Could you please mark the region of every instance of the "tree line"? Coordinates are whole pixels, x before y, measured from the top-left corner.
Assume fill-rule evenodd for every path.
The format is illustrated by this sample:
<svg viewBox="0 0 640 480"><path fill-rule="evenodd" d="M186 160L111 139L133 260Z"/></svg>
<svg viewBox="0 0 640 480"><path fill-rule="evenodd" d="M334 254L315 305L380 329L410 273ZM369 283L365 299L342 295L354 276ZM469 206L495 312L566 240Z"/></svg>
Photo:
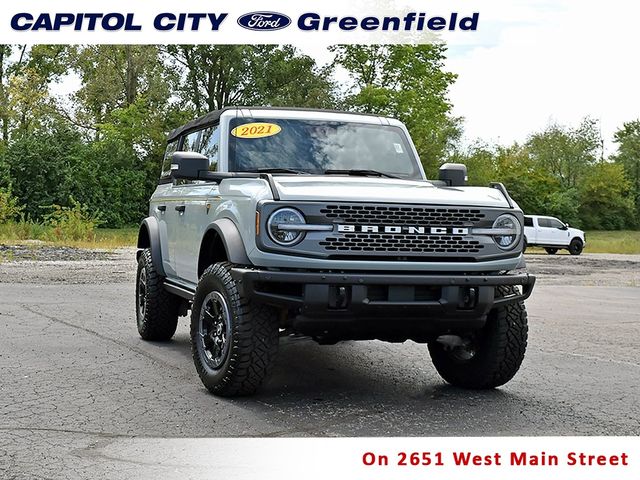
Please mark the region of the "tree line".
<svg viewBox="0 0 640 480"><path fill-rule="evenodd" d="M618 151L606 159L597 123L587 118L578 126L549 125L544 131L532 133L525 143L506 146L482 143L462 144L463 119L453 116L448 93L457 76L445 69L446 45L383 45L330 47L334 61L325 67L292 46L210 45L91 45L79 46L49 45L0 45L0 222L19 217L41 222L55 205L66 207L82 205L99 217L104 227L119 227L137 224L146 212L148 199L157 182L167 132L206 112L231 105L287 106L340 109L392 116L407 124L429 177L436 178L438 166L450 161L467 163L471 185L485 185L492 181L502 181L526 213L556 215L578 226L591 229L637 228L640 208L640 119L622 125L615 135ZM71 95L56 94L60 81L79 83ZM347 73L348 85L338 85L334 79L335 68Z"/></svg>

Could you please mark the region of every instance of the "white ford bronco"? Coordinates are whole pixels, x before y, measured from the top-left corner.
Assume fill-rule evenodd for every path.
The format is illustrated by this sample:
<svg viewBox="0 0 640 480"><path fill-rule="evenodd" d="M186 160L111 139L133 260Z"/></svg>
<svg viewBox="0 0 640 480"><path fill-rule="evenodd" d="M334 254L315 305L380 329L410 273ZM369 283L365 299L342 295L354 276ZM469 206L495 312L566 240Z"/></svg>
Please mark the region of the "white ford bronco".
<svg viewBox="0 0 640 480"><path fill-rule="evenodd" d="M466 187L466 168L456 163L442 166L439 181L427 180L408 131L400 121L378 116L293 108L239 107L212 112L170 133L160 181L150 201L149 216L142 222L138 238L136 296L137 327L144 340L168 340L174 335L179 317L191 310L191 346L196 369L207 390L222 396L253 394L263 383L273 364L281 335L303 335L325 345L347 340L413 341L427 344L435 368L448 383L467 388L492 388L508 382L521 366L527 342L527 317L523 301L530 295L536 278L523 271L523 214L500 183L485 187Z"/></svg>

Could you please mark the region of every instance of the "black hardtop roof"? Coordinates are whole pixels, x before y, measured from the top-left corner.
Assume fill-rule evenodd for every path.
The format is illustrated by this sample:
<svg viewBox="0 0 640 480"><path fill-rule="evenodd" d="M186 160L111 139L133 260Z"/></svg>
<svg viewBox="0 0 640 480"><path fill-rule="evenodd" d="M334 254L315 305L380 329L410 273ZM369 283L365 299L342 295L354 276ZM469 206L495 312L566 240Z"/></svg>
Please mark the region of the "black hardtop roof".
<svg viewBox="0 0 640 480"><path fill-rule="evenodd" d="M378 117L381 115L370 114L358 112L351 112L338 110L292 107L268 107L258 106L248 107L235 106L224 108L210 112L187 123L186 124L171 131L168 136L167 141L171 142L177 139L185 133L216 123L222 114L228 110L253 109L259 110L300 111L323 112L373 116Z"/></svg>

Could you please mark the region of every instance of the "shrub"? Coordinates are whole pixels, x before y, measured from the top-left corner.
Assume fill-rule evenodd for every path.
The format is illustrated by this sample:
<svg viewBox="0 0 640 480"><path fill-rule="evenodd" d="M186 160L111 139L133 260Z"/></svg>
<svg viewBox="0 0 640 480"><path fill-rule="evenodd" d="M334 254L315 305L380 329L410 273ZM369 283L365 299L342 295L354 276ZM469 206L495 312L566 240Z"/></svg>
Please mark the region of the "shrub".
<svg viewBox="0 0 640 480"><path fill-rule="evenodd" d="M53 211L45 216L45 224L51 228L47 235L47 240L56 241L95 241L95 230L100 225L101 220L98 215L90 213L89 208L71 199L72 208L58 205L51 205Z"/></svg>
<svg viewBox="0 0 640 480"><path fill-rule="evenodd" d="M4 224L0 224L0 241L7 242L29 240L43 240L46 236L46 232L50 229L42 224L41 224L22 218L16 222L8 222Z"/></svg>
<svg viewBox="0 0 640 480"><path fill-rule="evenodd" d="M79 135L71 131L62 128L49 133L39 133L19 138L11 142L4 154L4 160L10 167L12 193L19 198L21 204L25 206L24 212L27 218L36 221L42 221L42 206L51 205L67 205L67 200L74 192L67 190L66 178L74 173L69 165L71 158L79 157L82 143Z"/></svg>
<svg viewBox="0 0 640 480"><path fill-rule="evenodd" d="M10 221L14 220L19 216L22 211L24 207L20 206L17 198L13 196L9 190L4 190L0 189L0 224L6 223Z"/></svg>

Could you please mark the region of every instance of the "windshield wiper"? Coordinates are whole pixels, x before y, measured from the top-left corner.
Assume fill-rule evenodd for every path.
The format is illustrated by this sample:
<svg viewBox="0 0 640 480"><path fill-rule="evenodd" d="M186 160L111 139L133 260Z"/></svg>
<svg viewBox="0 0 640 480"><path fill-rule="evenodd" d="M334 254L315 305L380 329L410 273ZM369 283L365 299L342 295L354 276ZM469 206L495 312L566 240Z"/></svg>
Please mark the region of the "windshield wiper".
<svg viewBox="0 0 640 480"><path fill-rule="evenodd" d="M375 176L389 178L399 179L400 177L394 175L379 171L375 170L363 169L330 169L324 171L324 174L344 174L356 176Z"/></svg>
<svg viewBox="0 0 640 480"><path fill-rule="evenodd" d="M292 174L305 175L309 175L309 172L302 171L293 169L283 168L257 168L255 169L245 170L245 172L268 173L275 173Z"/></svg>

